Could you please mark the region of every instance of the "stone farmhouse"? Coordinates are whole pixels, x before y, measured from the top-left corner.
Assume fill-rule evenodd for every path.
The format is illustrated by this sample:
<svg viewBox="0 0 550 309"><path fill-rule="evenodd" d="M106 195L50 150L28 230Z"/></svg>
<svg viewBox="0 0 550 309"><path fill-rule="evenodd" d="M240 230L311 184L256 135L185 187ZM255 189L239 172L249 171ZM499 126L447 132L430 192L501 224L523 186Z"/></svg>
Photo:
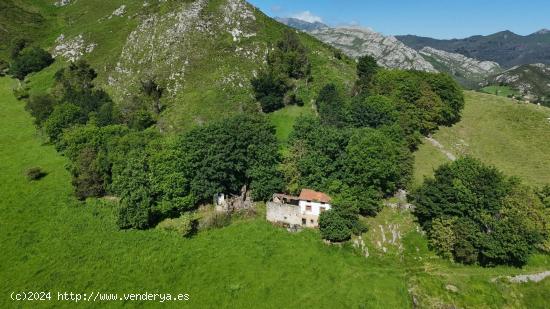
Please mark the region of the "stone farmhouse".
<svg viewBox="0 0 550 309"><path fill-rule="evenodd" d="M266 219L271 222L276 223L295 228L302 227L314 228L318 227L319 215L323 212L331 209L331 198L324 193L303 188L299 196L293 196L282 194L274 194L272 201L267 203Z"/></svg>

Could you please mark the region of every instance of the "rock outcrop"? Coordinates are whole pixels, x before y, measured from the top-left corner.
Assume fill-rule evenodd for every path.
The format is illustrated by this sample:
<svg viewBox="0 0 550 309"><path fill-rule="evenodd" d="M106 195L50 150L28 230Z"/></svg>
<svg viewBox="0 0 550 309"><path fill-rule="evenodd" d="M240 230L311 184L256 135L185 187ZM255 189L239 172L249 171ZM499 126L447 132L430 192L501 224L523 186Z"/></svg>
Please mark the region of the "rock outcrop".
<svg viewBox="0 0 550 309"><path fill-rule="evenodd" d="M420 54L428 61L433 64L435 68L440 68L441 71L445 71L452 75L476 82L480 82L490 76L503 71L498 63L490 61L479 61L475 59L467 57L461 54L448 52L429 47L425 47L420 50Z"/></svg>
<svg viewBox="0 0 550 309"><path fill-rule="evenodd" d="M323 41L341 50L349 56L356 58L365 55L370 55L376 58L379 64L384 67L389 68L409 69L432 72L437 70L416 51L410 48L391 36L385 36L370 29L358 27L341 27L339 28L323 28L309 31L310 34Z"/></svg>

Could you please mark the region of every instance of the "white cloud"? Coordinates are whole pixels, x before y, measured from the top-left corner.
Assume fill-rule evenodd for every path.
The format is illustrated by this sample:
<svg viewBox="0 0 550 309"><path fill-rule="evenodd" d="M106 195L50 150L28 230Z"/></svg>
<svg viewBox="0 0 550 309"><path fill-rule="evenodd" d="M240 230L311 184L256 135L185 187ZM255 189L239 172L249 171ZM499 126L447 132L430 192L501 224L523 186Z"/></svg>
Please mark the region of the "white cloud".
<svg viewBox="0 0 550 309"><path fill-rule="evenodd" d="M319 16L314 15L309 11L305 11L298 13L291 16L292 17L304 21L312 23L317 22L322 22L322 18Z"/></svg>

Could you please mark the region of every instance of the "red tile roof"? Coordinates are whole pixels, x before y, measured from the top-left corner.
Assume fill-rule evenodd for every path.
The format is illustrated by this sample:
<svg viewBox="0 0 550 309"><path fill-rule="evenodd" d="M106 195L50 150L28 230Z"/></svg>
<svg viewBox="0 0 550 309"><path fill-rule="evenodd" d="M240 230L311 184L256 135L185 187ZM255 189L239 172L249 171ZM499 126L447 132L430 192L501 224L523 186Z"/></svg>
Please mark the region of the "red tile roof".
<svg viewBox="0 0 550 309"><path fill-rule="evenodd" d="M300 192L299 198L302 200L314 201L328 203L332 200L331 199L327 194L308 189L302 189L301 194Z"/></svg>

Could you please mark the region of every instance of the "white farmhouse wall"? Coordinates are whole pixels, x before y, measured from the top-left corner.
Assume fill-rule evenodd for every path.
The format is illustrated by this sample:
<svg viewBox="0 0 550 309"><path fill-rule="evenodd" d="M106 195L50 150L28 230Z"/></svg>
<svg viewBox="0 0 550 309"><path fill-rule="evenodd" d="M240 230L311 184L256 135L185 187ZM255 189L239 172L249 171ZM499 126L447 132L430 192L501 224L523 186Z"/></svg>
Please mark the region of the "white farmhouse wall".
<svg viewBox="0 0 550 309"><path fill-rule="evenodd" d="M299 203L300 208L300 212L305 215L319 216L321 212L321 208L325 208L325 210L329 210L331 209L331 205L326 203L314 202L313 201L309 202L304 200L300 200ZM307 210L307 206L311 206L311 211Z"/></svg>

